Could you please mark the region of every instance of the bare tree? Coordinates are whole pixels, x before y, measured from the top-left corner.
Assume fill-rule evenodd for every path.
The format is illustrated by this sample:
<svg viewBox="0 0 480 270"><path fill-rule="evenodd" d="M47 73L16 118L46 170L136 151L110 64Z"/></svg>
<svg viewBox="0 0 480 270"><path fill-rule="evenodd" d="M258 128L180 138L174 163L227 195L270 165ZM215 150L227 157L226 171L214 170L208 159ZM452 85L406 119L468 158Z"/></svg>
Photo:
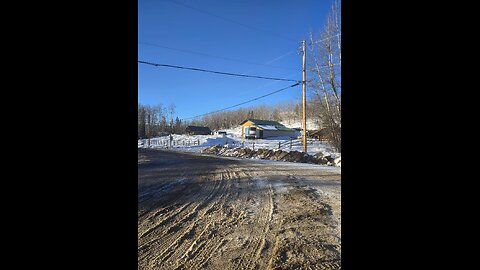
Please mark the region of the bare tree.
<svg viewBox="0 0 480 270"><path fill-rule="evenodd" d="M327 18L325 25L317 37L311 32L309 36L309 49L310 53L309 70L311 80L308 83L314 94L313 105L318 107L315 111L316 118L320 128L324 127L328 129L331 144L335 147L337 151L341 152L341 75L340 71L341 63L341 24L340 1L335 1L332 6Z"/></svg>
<svg viewBox="0 0 480 270"><path fill-rule="evenodd" d="M140 104L138 104L138 136L139 140L141 137L142 139L146 137L146 114L145 107Z"/></svg>
<svg viewBox="0 0 480 270"><path fill-rule="evenodd" d="M181 129L181 125L184 124L175 115L175 105L171 104L168 108L164 107L160 104L155 106L138 104L138 138L143 138L159 136L161 134L165 132L172 132L174 129L177 130ZM175 116L178 120L179 121L174 120Z"/></svg>
<svg viewBox="0 0 480 270"><path fill-rule="evenodd" d="M174 120L174 116L176 108L176 107L173 103L168 106L168 112L167 110L169 121L169 125L168 131L169 133L173 133Z"/></svg>

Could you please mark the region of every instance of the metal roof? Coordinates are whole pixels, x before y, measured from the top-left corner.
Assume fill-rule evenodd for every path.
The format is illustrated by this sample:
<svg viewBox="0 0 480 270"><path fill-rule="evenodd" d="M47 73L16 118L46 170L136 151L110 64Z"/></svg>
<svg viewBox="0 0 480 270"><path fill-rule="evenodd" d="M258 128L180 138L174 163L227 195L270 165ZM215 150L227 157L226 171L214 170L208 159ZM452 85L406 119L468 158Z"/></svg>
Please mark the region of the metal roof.
<svg viewBox="0 0 480 270"><path fill-rule="evenodd" d="M204 131L211 132L210 128L201 126L189 126L185 129L192 131Z"/></svg>
<svg viewBox="0 0 480 270"><path fill-rule="evenodd" d="M252 122L260 128L267 130L271 130L288 131L294 131L293 129L286 127L278 122L276 121L268 120L252 119L248 119L239 124L242 125L248 121L250 121Z"/></svg>

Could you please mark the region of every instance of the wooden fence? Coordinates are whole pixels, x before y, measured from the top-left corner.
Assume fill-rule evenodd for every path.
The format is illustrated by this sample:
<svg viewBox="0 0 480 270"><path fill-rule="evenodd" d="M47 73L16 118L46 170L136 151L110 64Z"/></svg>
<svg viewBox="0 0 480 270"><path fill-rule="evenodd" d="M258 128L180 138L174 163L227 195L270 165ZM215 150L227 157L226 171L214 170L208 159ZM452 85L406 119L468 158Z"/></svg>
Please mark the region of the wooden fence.
<svg viewBox="0 0 480 270"><path fill-rule="evenodd" d="M167 149L182 146L198 146L200 145L200 141L199 139L193 140L178 140L160 139L157 138L153 139L146 139L142 140L143 144L143 145L148 146L146 147L153 146L162 147Z"/></svg>
<svg viewBox="0 0 480 270"><path fill-rule="evenodd" d="M167 149L174 148L185 147L200 146L200 139L194 139L172 140L160 138L155 138L153 139L145 139L141 140L144 146L150 147L151 146L159 147ZM225 141L224 145L235 148L235 147L248 148L254 150L260 148L265 147L264 143L256 145L255 141L251 142L247 141L236 141L225 137ZM291 150L295 146L299 146L303 145L302 139L291 139L278 142L278 146L276 146L269 144L267 148L273 149L273 148L285 150ZM319 140L309 138L307 141L307 145L313 145L314 142Z"/></svg>

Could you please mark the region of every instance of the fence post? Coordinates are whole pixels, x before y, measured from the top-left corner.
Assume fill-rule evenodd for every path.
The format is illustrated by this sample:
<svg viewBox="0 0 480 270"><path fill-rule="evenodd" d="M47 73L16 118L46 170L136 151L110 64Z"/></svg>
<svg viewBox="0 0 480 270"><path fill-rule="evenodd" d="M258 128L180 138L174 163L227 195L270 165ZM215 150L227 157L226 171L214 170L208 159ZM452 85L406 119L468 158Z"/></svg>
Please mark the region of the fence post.
<svg viewBox="0 0 480 270"><path fill-rule="evenodd" d="M282 148L281 147L281 142L279 142L279 148L278 149Z"/></svg>
<svg viewBox="0 0 480 270"><path fill-rule="evenodd" d="M244 148L244 141L242 141L242 148Z"/></svg>
<svg viewBox="0 0 480 270"><path fill-rule="evenodd" d="M290 139L290 151L292 148L292 139Z"/></svg>
<svg viewBox="0 0 480 270"><path fill-rule="evenodd" d="M199 139L197 139L197 144L199 147Z"/></svg>
<svg viewBox="0 0 480 270"><path fill-rule="evenodd" d="M253 146L252 150L254 150L255 144L255 142L253 142Z"/></svg>

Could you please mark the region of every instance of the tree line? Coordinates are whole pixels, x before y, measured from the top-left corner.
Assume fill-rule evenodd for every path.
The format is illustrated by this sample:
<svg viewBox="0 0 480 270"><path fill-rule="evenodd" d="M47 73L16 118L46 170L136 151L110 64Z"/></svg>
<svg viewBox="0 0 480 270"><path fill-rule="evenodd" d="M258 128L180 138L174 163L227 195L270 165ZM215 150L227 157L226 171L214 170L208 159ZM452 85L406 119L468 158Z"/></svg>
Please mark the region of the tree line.
<svg viewBox="0 0 480 270"><path fill-rule="evenodd" d="M290 126L296 123L301 123L302 117L302 105L300 100L294 101L284 102L273 105L258 105L210 114L199 118L188 121L182 121L175 113L175 105L164 106L161 104L155 106L138 104L138 139L153 137L164 136L170 134L185 134L186 127L190 125L197 126L204 126L208 127L213 131L238 127L240 123L247 119L257 119L278 121L283 122ZM307 119L313 120L314 126L308 126L308 130L325 128L324 119L320 117L324 114L323 105L315 95L307 101Z"/></svg>
<svg viewBox="0 0 480 270"><path fill-rule="evenodd" d="M173 133L177 134L181 134L185 129L186 125L175 115L175 110L176 108L174 104L170 104L169 106L164 106L161 104L155 106L138 104L138 139L160 136Z"/></svg>
<svg viewBox="0 0 480 270"><path fill-rule="evenodd" d="M224 129L230 129L236 127L242 122L247 119L259 119L279 121L287 120L300 121L302 113L301 110L301 104L292 102L285 102L274 105L259 105L227 111L219 112L207 115L200 118L187 121L183 121L176 116L175 105L164 106L161 104L155 106L138 104L138 138L148 138L170 134L184 134L186 127L190 125L197 126L204 126L208 127L213 131Z"/></svg>

